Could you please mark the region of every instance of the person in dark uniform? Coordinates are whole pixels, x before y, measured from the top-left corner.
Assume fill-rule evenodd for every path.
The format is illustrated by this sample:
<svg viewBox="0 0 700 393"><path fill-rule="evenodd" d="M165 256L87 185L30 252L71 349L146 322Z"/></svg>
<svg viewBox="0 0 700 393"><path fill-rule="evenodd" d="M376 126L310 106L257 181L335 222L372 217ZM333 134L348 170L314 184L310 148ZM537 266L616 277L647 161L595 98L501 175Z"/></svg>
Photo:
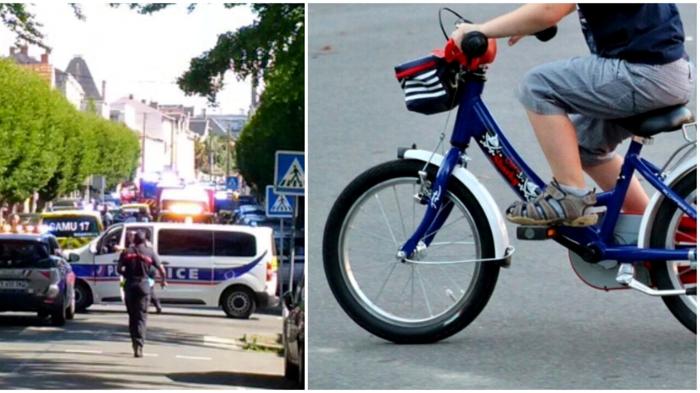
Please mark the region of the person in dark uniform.
<svg viewBox="0 0 700 393"><path fill-rule="evenodd" d="M129 318L129 328L135 357L142 357L146 331L146 324L150 290L148 281L150 269L155 268L160 272L161 281L160 285L164 288L167 284L165 278L165 272L156 253L146 243L146 236L138 230L133 236L133 243L120 254L117 271L125 277L125 301Z"/></svg>
<svg viewBox="0 0 700 393"><path fill-rule="evenodd" d="M149 292L150 296L150 302L156 309L156 313L158 314L162 313L162 307L160 301L155 292L155 285L156 273L158 270L155 266L151 266L148 273L150 290ZM128 231L126 235L126 246L127 248L133 245L134 241L134 231ZM149 241L147 236L145 245L148 247L152 247ZM162 276L165 277L165 273L161 273Z"/></svg>

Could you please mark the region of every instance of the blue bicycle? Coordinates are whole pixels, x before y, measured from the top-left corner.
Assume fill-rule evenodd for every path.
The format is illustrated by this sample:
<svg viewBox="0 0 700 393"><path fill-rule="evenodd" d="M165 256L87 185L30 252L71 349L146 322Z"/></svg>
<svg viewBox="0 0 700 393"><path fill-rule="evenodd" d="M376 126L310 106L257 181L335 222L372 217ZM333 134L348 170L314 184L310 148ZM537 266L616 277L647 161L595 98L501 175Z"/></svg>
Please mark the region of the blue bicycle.
<svg viewBox="0 0 700 393"><path fill-rule="evenodd" d="M347 314L365 330L395 343L430 343L446 338L467 327L485 307L496 285L500 269L508 266L515 249L510 245L503 215L489 192L468 169L467 149L473 140L519 197L528 201L540 194L546 185L519 156L491 116L481 97L488 63L495 59L496 42L477 32L468 33L459 49L451 39L442 51L395 68L410 110L431 114L459 107L446 155L433 151L399 148L399 159L375 166L357 177L343 190L330 211L324 232L323 255L325 272L334 296ZM696 172L695 141L688 136L688 128L695 125L692 113L682 105L618 120L634 134L615 188L597 194L598 224L588 227L517 227L517 237L528 240L552 239L570 250L571 265L583 282L602 290L633 289L649 295L661 297L674 316L691 331L696 332ZM640 156L641 148L657 134L682 129L686 142L659 168ZM642 216L619 213L635 170L657 190ZM537 37L553 36L556 30L549 29Z"/></svg>

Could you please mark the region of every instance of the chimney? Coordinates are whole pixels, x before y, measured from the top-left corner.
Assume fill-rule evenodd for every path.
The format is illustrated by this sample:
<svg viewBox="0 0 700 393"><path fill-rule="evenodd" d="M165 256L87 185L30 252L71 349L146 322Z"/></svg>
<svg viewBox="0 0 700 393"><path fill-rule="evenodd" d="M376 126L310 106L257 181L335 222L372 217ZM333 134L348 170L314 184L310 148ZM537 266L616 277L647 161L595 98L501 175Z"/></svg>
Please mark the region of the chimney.
<svg viewBox="0 0 700 393"><path fill-rule="evenodd" d="M22 45L21 47L20 45L20 50L21 54L26 55L28 55L28 46L26 45Z"/></svg>
<svg viewBox="0 0 700 393"><path fill-rule="evenodd" d="M14 56L15 54L15 50L17 49L13 46L11 46L10 49L10 56Z"/></svg>
<svg viewBox="0 0 700 393"><path fill-rule="evenodd" d="M154 101L150 101L149 106L155 109L158 109L158 102Z"/></svg>
<svg viewBox="0 0 700 393"><path fill-rule="evenodd" d="M41 63L44 64L48 64L49 58L49 52L47 51L41 55Z"/></svg>
<svg viewBox="0 0 700 393"><path fill-rule="evenodd" d="M102 100L106 102L106 82L104 79L102 82Z"/></svg>
<svg viewBox="0 0 700 393"><path fill-rule="evenodd" d="M134 97L133 94L129 94L128 98L131 100L133 100Z"/></svg>
<svg viewBox="0 0 700 393"><path fill-rule="evenodd" d="M205 118L206 118L206 108L202 108L202 117Z"/></svg>
<svg viewBox="0 0 700 393"><path fill-rule="evenodd" d="M142 99L141 102L142 104L146 104L146 100L144 99Z"/></svg>

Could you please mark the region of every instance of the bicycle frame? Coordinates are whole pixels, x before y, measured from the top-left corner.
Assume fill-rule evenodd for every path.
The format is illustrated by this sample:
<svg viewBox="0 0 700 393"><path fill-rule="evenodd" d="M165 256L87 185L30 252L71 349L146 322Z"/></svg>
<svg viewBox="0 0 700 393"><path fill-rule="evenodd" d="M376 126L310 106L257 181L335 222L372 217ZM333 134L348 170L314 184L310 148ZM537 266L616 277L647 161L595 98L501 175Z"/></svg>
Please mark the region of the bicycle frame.
<svg viewBox="0 0 700 393"><path fill-rule="evenodd" d="M412 256L418 247L428 247L450 213L452 206L443 205L443 191L455 167L463 161L462 157L472 139L476 140L480 148L517 195L523 200L531 200L542 192L545 184L527 165L513 148L490 114L481 97L485 81L484 74L473 73L467 75L450 142L452 146L442 162L432 187L429 201L425 215L413 235L399 249L399 256ZM590 252L589 258L592 262L609 259L632 263L647 261L688 260L695 249L676 249L640 248L636 246L614 244L613 233L634 171L638 172L656 189L676 204L686 214L696 221L696 209L674 192L663 181L660 169L639 156L643 144L633 138L625 157L621 172L615 187L610 191L596 194L598 206L606 206L606 214L598 225L587 227L557 227L556 241L572 250Z"/></svg>

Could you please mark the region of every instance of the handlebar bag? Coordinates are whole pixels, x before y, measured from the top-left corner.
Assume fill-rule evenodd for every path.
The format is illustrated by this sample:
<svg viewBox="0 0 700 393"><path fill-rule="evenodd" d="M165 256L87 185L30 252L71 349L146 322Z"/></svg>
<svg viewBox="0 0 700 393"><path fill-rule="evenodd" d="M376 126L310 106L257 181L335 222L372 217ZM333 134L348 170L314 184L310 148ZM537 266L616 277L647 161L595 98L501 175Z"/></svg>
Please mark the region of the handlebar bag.
<svg viewBox="0 0 700 393"><path fill-rule="evenodd" d="M458 103L462 85L459 80L459 65L455 63L449 63L443 58L434 54L399 65L395 67L396 77L404 91L405 101L408 110L428 115L447 111L455 107Z"/></svg>

